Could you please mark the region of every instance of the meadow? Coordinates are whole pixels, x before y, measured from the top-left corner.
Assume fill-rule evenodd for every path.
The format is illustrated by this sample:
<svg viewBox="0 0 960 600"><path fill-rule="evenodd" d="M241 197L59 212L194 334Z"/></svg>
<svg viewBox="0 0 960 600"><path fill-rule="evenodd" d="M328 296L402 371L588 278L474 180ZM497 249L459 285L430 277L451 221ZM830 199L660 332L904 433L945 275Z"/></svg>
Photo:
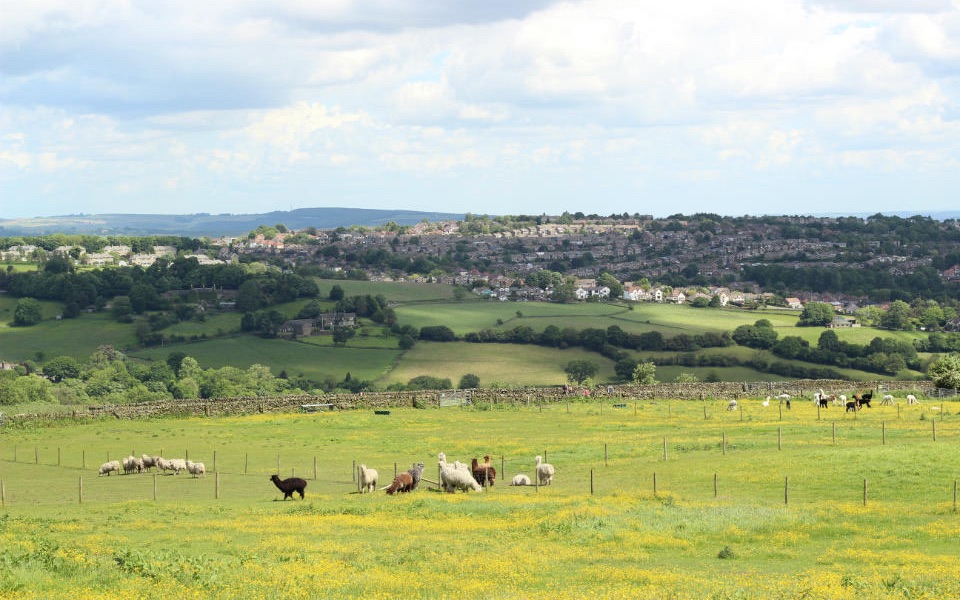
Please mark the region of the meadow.
<svg viewBox="0 0 960 600"><path fill-rule="evenodd" d="M960 403L886 406L848 413L797 399L790 410L748 399L729 412L725 400L539 404L535 398L528 403L439 409L392 409L388 416L370 410L136 421L101 420L65 425L7 426L0 431L0 473L5 499L0 515L0 597L143 598L359 597L388 598L939 598L960 596L955 485L960 447ZM500 475L496 486L481 493L440 494L428 483L409 495L357 494L352 468L362 462L381 471L381 486L395 471L422 460L427 479L436 479L436 453L465 461L490 453ZM97 465L132 451L184 456L207 463L207 477L135 475L96 477ZM533 475L533 457L541 453L558 469L553 485L537 488L504 485L515 472ZM267 476L278 471L308 478L306 500L282 501Z"/></svg>

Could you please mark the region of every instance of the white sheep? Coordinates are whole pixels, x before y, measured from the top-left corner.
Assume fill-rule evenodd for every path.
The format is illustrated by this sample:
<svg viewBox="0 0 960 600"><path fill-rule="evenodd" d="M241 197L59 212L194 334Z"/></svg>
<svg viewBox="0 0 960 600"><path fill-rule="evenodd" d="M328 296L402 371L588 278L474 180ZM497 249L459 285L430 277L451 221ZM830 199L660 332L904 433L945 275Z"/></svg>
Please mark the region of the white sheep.
<svg viewBox="0 0 960 600"><path fill-rule="evenodd" d="M117 460L113 460L104 463L99 469L98 476L103 476L101 475L106 474L109 476L111 472L120 472L121 466L120 462Z"/></svg>
<svg viewBox="0 0 960 600"><path fill-rule="evenodd" d="M920 405L920 402L915 395L911 394L906 395L907 404L909 405L916 404Z"/></svg>
<svg viewBox="0 0 960 600"><path fill-rule="evenodd" d="M144 470L146 470L157 466L156 463L158 457L145 454L142 454L141 458L143 465Z"/></svg>
<svg viewBox="0 0 960 600"><path fill-rule="evenodd" d="M364 463L359 466L360 478L359 476L360 484L360 493L375 491L379 478L378 471L372 468L368 469Z"/></svg>
<svg viewBox="0 0 960 600"><path fill-rule="evenodd" d="M733 399L728 402L727 409L729 411L733 411L737 410L738 405L737 400Z"/></svg>
<svg viewBox="0 0 960 600"><path fill-rule="evenodd" d="M447 492L451 493L459 489L465 491L471 489L477 492L482 492L483 488L479 484L474 478L468 467L458 461L453 464L447 463L445 454L439 453L440 483Z"/></svg>
<svg viewBox="0 0 960 600"><path fill-rule="evenodd" d="M538 454L535 458L536 471L539 485L551 485L555 472L553 465L546 463L542 463L542 458Z"/></svg>
<svg viewBox="0 0 960 600"><path fill-rule="evenodd" d="M124 474L128 474L132 472L142 473L144 466L142 459L131 455L122 460L122 465Z"/></svg>
<svg viewBox="0 0 960 600"><path fill-rule="evenodd" d="M531 485L531 480L527 475L523 474L518 474L514 476L510 485L515 486L527 486Z"/></svg>
<svg viewBox="0 0 960 600"><path fill-rule="evenodd" d="M195 477L197 477L201 475L205 475L205 467L204 463L200 462L185 461L186 470Z"/></svg>

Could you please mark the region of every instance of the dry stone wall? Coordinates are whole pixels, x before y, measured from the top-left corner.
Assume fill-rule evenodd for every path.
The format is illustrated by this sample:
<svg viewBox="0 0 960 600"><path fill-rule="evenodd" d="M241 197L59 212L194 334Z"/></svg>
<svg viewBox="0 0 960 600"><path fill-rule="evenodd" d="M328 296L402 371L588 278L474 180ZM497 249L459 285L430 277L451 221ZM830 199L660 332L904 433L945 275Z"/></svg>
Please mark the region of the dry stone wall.
<svg viewBox="0 0 960 600"><path fill-rule="evenodd" d="M731 399L760 398L786 393L796 398L812 398L814 393L822 389L827 393L851 394L872 389L876 396L889 392L908 391L928 396L935 391L930 381L855 382L832 380L797 380L777 382L665 383L646 385L601 386L589 389L573 387L491 389L365 393L348 395L260 397L176 400L120 405L87 406L65 413L6 415L7 423L38 421L109 419L142 419L172 416L218 416L266 413L285 413L302 411L305 404L312 410L387 409L393 407L413 407L426 408L461 404L498 403L549 403L576 399L582 401L675 399L680 400Z"/></svg>

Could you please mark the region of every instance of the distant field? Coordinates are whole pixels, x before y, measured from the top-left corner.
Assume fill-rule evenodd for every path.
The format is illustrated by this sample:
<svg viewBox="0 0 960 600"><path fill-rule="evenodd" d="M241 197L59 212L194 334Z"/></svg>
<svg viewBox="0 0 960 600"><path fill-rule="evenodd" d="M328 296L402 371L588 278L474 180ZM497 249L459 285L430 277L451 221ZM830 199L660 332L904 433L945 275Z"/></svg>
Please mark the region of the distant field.
<svg viewBox="0 0 960 600"><path fill-rule="evenodd" d="M77 319L46 320L36 325L28 327L0 327L0 355L8 360L22 361L35 358L37 352L42 352L48 359L62 355L72 356L85 361L101 345L110 345L124 351L136 344L135 331L131 325L118 323L107 313L83 314Z"/></svg>
<svg viewBox="0 0 960 600"><path fill-rule="evenodd" d="M319 382L328 374L342 380L348 371L354 379L372 380L383 376L400 353L397 349L344 347L334 348L277 339L265 339L254 336L237 336L185 344L179 344L133 352L132 357L148 360L163 361L171 352L178 351L196 358L203 368L217 368L231 365L243 369L255 364L270 366L274 376L284 369L290 378L302 376Z"/></svg>
<svg viewBox="0 0 960 600"><path fill-rule="evenodd" d="M387 384L397 382L405 383L414 377L425 375L450 379L454 387L464 374L471 373L479 376L482 386L489 387L495 382L520 386L546 386L561 385L566 382L565 366L572 360L589 360L599 367L596 381L608 381L614 379L613 362L597 354L577 348L561 350L528 345L421 342L404 355L403 359L380 383Z"/></svg>
<svg viewBox="0 0 960 600"><path fill-rule="evenodd" d="M340 286L344 291L346 296L361 295L383 295L388 301L405 303L410 302L444 300L452 300L454 287L444 284L425 284L402 282L388 282L318 279L317 282L320 289L321 298L326 298L334 285Z"/></svg>

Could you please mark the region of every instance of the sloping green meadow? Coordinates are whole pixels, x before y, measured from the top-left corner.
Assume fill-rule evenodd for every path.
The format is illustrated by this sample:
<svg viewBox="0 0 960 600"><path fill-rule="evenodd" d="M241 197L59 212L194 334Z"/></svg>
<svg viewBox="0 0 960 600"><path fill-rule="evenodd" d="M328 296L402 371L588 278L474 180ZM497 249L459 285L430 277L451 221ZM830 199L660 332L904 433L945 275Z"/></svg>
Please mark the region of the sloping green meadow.
<svg viewBox="0 0 960 600"><path fill-rule="evenodd" d="M958 403L869 408L857 413L815 408L809 401L795 401L791 410L746 399L732 412L723 400L541 404L534 398L529 403L440 409L394 409L386 416L369 410L140 421L105 420L60 426L0 429L0 471L5 505L0 511L0 596L23 598L251 598L255 597L504 598L943 598L960 596L960 523L954 493L960 443ZM418 491L400 496L355 493L354 463L379 469L383 486L395 471L419 460L426 464L425 478L436 480L436 453L464 461L489 454L500 475L496 486L481 493L440 494L426 481ZM97 465L134 451L204 460L209 473L203 478L151 474L96 477ZM504 485L518 472L533 476L537 453L557 467L554 484L539 488ZM306 499L283 502L267 476L277 471L307 478Z"/></svg>

